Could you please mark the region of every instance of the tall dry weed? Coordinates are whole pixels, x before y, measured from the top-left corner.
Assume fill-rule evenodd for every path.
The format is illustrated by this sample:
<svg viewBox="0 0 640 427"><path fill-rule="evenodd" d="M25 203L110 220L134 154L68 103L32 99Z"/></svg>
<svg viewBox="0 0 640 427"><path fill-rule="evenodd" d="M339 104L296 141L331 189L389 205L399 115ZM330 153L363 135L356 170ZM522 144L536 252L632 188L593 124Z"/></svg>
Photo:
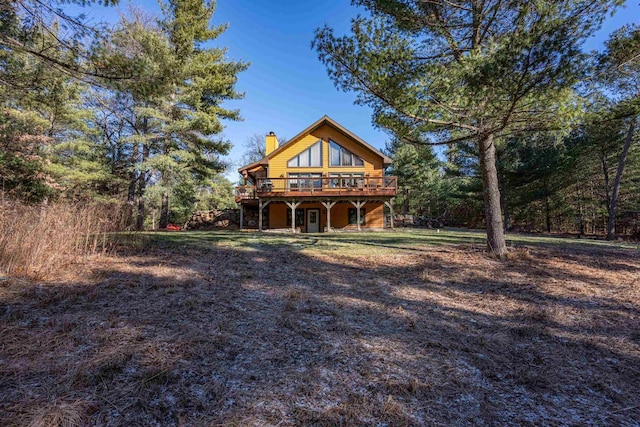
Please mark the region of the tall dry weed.
<svg viewBox="0 0 640 427"><path fill-rule="evenodd" d="M106 253L114 246L110 234L118 229L119 220L118 209L112 205L96 204L73 204L61 202L37 205L26 205L16 202L5 202L0 205L0 272L7 275L37 279L51 278L63 271L80 256L88 254Z"/></svg>

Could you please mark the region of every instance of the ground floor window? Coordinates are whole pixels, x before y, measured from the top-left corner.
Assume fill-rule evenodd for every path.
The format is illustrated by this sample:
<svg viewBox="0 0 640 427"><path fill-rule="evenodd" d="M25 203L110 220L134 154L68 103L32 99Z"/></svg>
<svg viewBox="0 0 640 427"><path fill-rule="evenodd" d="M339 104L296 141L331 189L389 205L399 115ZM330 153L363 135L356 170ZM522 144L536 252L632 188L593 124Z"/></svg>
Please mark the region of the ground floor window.
<svg viewBox="0 0 640 427"><path fill-rule="evenodd" d="M356 208L349 208L348 211L348 223L351 224L356 225L357 223L357 213ZM364 225L366 224L365 217L365 212L366 214L365 208L360 208L360 225Z"/></svg>
<svg viewBox="0 0 640 427"><path fill-rule="evenodd" d="M296 209L296 226L304 226L304 209ZM291 209L287 209L287 226L290 227L291 225Z"/></svg>

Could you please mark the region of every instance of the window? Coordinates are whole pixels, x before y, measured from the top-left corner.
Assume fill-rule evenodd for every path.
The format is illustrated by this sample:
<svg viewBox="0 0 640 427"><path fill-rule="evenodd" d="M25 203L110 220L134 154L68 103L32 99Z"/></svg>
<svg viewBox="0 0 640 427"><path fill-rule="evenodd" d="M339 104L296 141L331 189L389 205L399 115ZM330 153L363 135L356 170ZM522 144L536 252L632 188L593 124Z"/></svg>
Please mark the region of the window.
<svg viewBox="0 0 640 427"><path fill-rule="evenodd" d="M350 152L350 151L342 147L332 140L330 140L330 166L350 166L363 167L364 163L363 159Z"/></svg>
<svg viewBox="0 0 640 427"><path fill-rule="evenodd" d="M296 226L304 226L304 217L305 217L304 213L305 213L304 209L296 209ZM287 209L287 226L290 227L291 225L291 209Z"/></svg>
<svg viewBox="0 0 640 427"><path fill-rule="evenodd" d="M321 173L290 173L288 183L289 181L289 190L308 190L312 188L316 189L320 189L322 185Z"/></svg>
<svg viewBox="0 0 640 427"><path fill-rule="evenodd" d="M349 208L348 211L348 223L351 224L357 224L357 213L356 208ZM365 212L366 214L365 208L360 208L360 225L364 225L366 224L365 217Z"/></svg>
<svg viewBox="0 0 640 427"><path fill-rule="evenodd" d="M356 188L363 188L364 184L364 178L363 174L351 174L350 178L347 180L347 184L349 187Z"/></svg>
<svg viewBox="0 0 640 427"><path fill-rule="evenodd" d="M352 166L352 157L353 157L351 153L346 151L347 150L342 149L340 154L341 156L341 165L344 166Z"/></svg>
<svg viewBox="0 0 640 427"><path fill-rule="evenodd" d="M290 190L295 190L299 188L298 181L297 179L289 179L287 182L288 182L288 186ZM289 177L292 178L293 178L292 175L295 175L297 178L297 174L290 174Z"/></svg>
<svg viewBox="0 0 640 427"><path fill-rule="evenodd" d="M290 167L322 167L322 141L320 140L306 150L302 152L288 161L287 166Z"/></svg>
<svg viewBox="0 0 640 427"><path fill-rule="evenodd" d="M338 188L342 187L342 182L340 178L340 174L336 174L332 173L329 175L331 179L330 178L329 186L332 188Z"/></svg>
<svg viewBox="0 0 640 427"><path fill-rule="evenodd" d="M328 176L331 178L328 185L332 188L355 188L360 186L358 185L364 182L364 173L332 173Z"/></svg>

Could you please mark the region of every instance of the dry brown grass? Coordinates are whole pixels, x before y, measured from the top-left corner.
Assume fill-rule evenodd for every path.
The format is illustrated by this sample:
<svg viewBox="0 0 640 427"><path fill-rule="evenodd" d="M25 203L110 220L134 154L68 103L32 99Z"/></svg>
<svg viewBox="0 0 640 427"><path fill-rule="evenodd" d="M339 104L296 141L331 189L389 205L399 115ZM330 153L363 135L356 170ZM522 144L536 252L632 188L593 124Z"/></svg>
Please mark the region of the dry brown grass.
<svg viewBox="0 0 640 427"><path fill-rule="evenodd" d="M91 406L86 402L77 401L72 402L54 402L36 411L31 417L28 427L81 427L87 424L88 420L86 416L87 408Z"/></svg>
<svg viewBox="0 0 640 427"><path fill-rule="evenodd" d="M117 210L112 206L92 204L88 205L72 204L62 202L38 205L24 205L17 202L5 202L0 207L2 211L0 218L0 272L12 276L29 278L38 280L55 277L69 270L72 263L76 262L79 255L104 253L112 247L112 240L107 233L117 229Z"/></svg>
<svg viewBox="0 0 640 427"><path fill-rule="evenodd" d="M441 246L423 250L341 250L339 254L301 245L271 244L270 236L252 246L239 248L211 243L200 246L191 241L151 247L135 256L98 258L82 266L92 273L74 282L0 282L0 425L64 425L62 420L80 425L244 426L495 425L638 425L640 421L640 278L640 253L612 248L523 248L504 262L494 261L472 246Z"/></svg>

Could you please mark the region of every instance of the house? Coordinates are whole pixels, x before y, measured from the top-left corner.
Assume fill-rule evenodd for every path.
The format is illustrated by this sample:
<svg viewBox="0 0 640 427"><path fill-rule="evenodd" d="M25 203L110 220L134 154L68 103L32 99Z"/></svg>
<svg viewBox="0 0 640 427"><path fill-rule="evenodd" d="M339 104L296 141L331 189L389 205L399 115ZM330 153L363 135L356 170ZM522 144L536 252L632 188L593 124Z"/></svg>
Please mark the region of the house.
<svg viewBox="0 0 640 427"><path fill-rule="evenodd" d="M324 116L281 146L273 132L266 136L266 155L263 159L239 168L245 184L235 188L235 201L240 204L241 227L256 227L261 231L265 229L288 229L310 233L343 229L381 229L385 227L386 211L393 216L393 198L397 192L397 177L384 176L384 169L391 164L391 159L330 118ZM394 221L389 221L392 228Z"/></svg>

